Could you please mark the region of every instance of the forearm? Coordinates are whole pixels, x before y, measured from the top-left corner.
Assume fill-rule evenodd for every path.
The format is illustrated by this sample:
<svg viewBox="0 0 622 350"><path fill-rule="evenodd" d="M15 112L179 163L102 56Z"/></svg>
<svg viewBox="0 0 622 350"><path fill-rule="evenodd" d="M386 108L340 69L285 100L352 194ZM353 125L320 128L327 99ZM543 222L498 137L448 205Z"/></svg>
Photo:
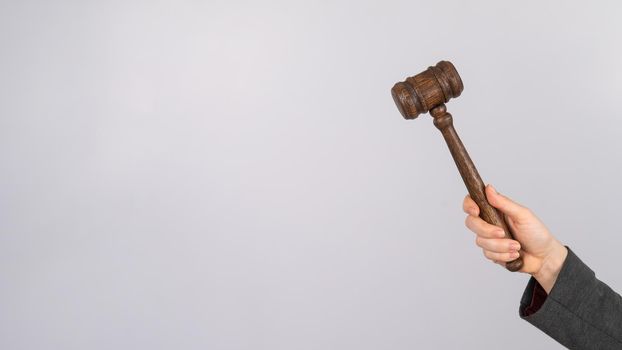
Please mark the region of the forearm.
<svg viewBox="0 0 622 350"><path fill-rule="evenodd" d="M542 265L538 272L534 273L533 276L544 289L548 295L549 294L555 283L566 258L568 254L568 251L566 247L557 241L556 240L549 255L543 260Z"/></svg>

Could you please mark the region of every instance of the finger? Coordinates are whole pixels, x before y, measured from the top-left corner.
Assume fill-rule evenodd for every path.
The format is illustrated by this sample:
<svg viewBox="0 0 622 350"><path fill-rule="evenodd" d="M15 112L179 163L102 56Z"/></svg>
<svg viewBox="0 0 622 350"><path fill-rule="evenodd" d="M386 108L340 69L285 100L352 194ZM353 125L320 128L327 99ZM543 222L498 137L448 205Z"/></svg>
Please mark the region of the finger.
<svg viewBox="0 0 622 350"><path fill-rule="evenodd" d="M507 253L520 250L520 242L510 239L497 239L495 238L489 239L478 236L476 239L476 245L484 249L492 252L503 253Z"/></svg>
<svg viewBox="0 0 622 350"><path fill-rule="evenodd" d="M464 199L463 202L463 211L468 214L475 216L479 216L479 207L473 199L467 194Z"/></svg>
<svg viewBox="0 0 622 350"><path fill-rule="evenodd" d="M484 249L483 252L486 258L487 258L493 261L499 261L508 262L517 259L519 256L519 252L503 253L492 252Z"/></svg>
<svg viewBox="0 0 622 350"><path fill-rule="evenodd" d="M482 219L476 216L468 215L465 220L465 224L468 228L479 236L486 238L501 238L505 236L504 230L499 227L488 223Z"/></svg>
<svg viewBox="0 0 622 350"><path fill-rule="evenodd" d="M520 219L525 217L529 214L529 210L505 196L498 193L492 185L488 184L485 189L487 199L490 204L503 212L513 218Z"/></svg>

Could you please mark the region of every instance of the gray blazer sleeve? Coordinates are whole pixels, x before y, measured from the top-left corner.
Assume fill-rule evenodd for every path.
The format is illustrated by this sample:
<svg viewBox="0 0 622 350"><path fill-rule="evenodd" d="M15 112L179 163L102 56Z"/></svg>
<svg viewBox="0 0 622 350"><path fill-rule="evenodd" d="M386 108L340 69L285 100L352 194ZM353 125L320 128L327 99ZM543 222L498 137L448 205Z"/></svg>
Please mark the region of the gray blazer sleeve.
<svg viewBox="0 0 622 350"><path fill-rule="evenodd" d="M586 265L568 248L568 253L555 284L547 296L543 289L535 279L531 277L521 299L519 310L520 317L541 330L565 346L571 349L622 349L622 298L604 283L597 279L593 271Z"/></svg>

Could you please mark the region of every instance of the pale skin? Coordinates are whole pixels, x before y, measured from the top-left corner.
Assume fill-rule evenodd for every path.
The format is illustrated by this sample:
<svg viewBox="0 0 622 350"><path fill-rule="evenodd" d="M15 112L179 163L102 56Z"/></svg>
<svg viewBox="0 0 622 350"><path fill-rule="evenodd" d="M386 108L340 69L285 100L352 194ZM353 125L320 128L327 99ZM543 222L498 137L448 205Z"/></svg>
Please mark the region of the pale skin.
<svg viewBox="0 0 622 350"><path fill-rule="evenodd" d="M532 275L540 284L548 294L554 286L555 282L568 253L567 248L554 237L543 223L536 216L531 210L517 203L496 191L493 186L487 184L485 191L488 202L503 213L514 236L515 240L506 238L504 232L500 227L489 224L479 217L479 207L468 194L463 201L463 209L468 215L465 221L466 226L476 234L476 245L482 248L485 257L498 264L505 266L505 262L512 261L518 257L518 250L522 253L524 264L520 271Z"/></svg>

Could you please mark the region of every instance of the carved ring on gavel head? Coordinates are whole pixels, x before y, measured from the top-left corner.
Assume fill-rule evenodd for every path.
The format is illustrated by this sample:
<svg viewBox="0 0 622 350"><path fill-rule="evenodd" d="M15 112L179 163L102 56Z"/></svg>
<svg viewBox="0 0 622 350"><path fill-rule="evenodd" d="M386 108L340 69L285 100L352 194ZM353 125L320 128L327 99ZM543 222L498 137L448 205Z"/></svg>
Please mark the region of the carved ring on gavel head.
<svg viewBox="0 0 622 350"><path fill-rule="evenodd" d="M485 186L474 164L459 137L453 125L453 119L451 114L447 113L445 105L451 98L460 96L464 87L461 79L453 64L448 61L441 61L416 75L408 78L404 81L396 83L391 90L392 95L399 111L405 119L414 119L419 115L429 111L434 120L434 125L441 131L456 165L471 197L478 205L480 209L480 217L488 223L501 227L509 239L514 237L502 213L488 203L485 193ZM506 263L506 268L511 271L519 271L523 265L522 255L519 251L520 256L516 259Z"/></svg>

